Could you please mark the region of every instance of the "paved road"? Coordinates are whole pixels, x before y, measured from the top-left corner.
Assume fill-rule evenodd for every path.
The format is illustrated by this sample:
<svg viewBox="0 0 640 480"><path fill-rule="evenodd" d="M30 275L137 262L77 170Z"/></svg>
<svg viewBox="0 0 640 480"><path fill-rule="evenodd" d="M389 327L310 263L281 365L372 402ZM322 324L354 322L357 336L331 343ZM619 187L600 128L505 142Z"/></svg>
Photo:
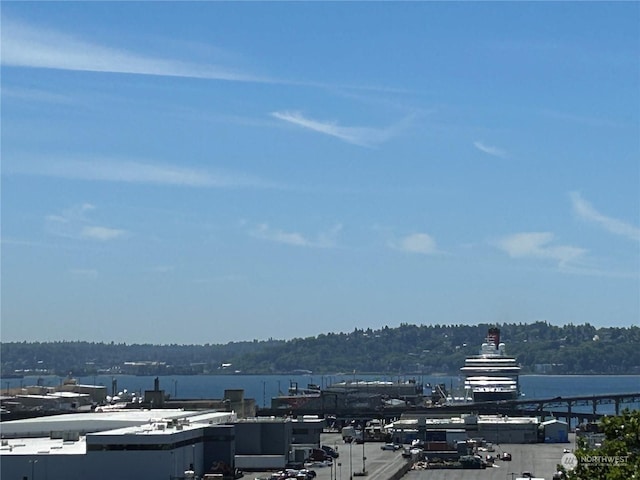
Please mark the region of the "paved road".
<svg viewBox="0 0 640 480"><path fill-rule="evenodd" d="M331 467L325 467L315 466L311 467L317 474L315 480L349 480L352 475L354 480L360 478L363 468L363 445L353 444L344 444L339 433L322 434L322 444L331 446L338 451L339 456ZM366 479L386 480L408 462L401 455L401 450L395 451L385 451L380 448L383 444L379 442L366 442L364 446L364 467L367 473ZM269 478L270 472L245 472L244 480L252 480L256 478Z"/></svg>
<svg viewBox="0 0 640 480"><path fill-rule="evenodd" d="M497 461L495 467L484 470L413 470L403 476L402 480L509 480L520 477L522 472L529 471L535 476L550 480L561 460L565 448L573 448L573 443L566 444L502 444L497 446L494 455L503 451L512 453L512 462ZM337 448L340 455L331 467L312 466L317 475L315 480L359 480L363 467L363 445L343 444L340 434L335 434L323 434L321 443ZM407 462L401 455L401 451L381 451L381 443L371 442L364 444L365 467L367 472L365 479L378 480L387 480ZM245 472L244 480L265 479L270 477L271 472ZM568 438L573 442L573 434Z"/></svg>

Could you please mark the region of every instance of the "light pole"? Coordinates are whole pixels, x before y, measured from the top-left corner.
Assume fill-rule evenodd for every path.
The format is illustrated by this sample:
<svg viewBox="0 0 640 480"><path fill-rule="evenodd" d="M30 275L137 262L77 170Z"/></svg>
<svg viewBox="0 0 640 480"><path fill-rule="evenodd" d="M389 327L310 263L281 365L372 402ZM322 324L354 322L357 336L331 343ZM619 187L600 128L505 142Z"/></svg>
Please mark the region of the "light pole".
<svg viewBox="0 0 640 480"><path fill-rule="evenodd" d="M363 427L362 434L362 438L363 454L362 476L366 475L365 460L366 460L365 451L365 430Z"/></svg>
<svg viewBox="0 0 640 480"><path fill-rule="evenodd" d="M339 472L340 470L339 479L340 480L342 480L341 472L341 468L342 464L341 462L338 462Z"/></svg>
<svg viewBox="0 0 640 480"><path fill-rule="evenodd" d="M350 473L349 480L352 480L353 478L352 459L352 447L353 439L349 444L349 469Z"/></svg>
<svg viewBox="0 0 640 480"><path fill-rule="evenodd" d="M35 476L35 464L39 461L37 460L29 460L29 462L31 465L31 480L34 480Z"/></svg>

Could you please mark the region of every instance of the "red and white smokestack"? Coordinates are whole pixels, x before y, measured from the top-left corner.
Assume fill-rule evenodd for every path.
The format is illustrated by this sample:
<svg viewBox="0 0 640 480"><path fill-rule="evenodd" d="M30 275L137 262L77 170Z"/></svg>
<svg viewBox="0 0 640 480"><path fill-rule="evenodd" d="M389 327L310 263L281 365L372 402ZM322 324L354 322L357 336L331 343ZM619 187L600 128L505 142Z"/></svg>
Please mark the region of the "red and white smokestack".
<svg viewBox="0 0 640 480"><path fill-rule="evenodd" d="M500 331L497 327L493 327L489 329L488 333L488 337L489 341L493 343L496 350L498 350L500 342Z"/></svg>

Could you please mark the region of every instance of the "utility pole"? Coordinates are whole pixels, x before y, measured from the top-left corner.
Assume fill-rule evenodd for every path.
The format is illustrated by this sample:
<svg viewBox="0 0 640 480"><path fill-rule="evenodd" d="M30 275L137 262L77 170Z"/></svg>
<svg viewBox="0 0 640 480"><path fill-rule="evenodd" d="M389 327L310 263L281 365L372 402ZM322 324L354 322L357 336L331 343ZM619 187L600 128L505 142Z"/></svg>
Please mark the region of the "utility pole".
<svg viewBox="0 0 640 480"><path fill-rule="evenodd" d="M354 440L352 440L349 444L349 469L350 473L349 480L353 480L353 476L352 459L352 444Z"/></svg>
<svg viewBox="0 0 640 480"><path fill-rule="evenodd" d="M37 460L29 460L29 462L31 465L31 480L34 480L35 478L35 464L39 461Z"/></svg>
<svg viewBox="0 0 640 480"><path fill-rule="evenodd" d="M363 457L362 474L365 475L366 475L365 461L366 460L365 451L365 429L363 426L362 435L362 439L363 453Z"/></svg>

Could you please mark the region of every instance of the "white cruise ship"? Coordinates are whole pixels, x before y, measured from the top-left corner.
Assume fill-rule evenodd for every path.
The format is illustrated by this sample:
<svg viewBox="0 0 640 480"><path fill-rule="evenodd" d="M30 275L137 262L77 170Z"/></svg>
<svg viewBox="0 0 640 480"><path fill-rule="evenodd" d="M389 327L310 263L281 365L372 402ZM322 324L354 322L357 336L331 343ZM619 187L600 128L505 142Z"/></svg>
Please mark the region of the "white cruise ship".
<svg viewBox="0 0 640 480"><path fill-rule="evenodd" d="M500 342L500 332L499 328L491 327L488 332L487 340L482 345L479 355L467 357L461 371L465 378L465 397L475 402L493 401L517 399L519 395L519 377L520 368L514 357L507 356L505 350L505 344Z"/></svg>

